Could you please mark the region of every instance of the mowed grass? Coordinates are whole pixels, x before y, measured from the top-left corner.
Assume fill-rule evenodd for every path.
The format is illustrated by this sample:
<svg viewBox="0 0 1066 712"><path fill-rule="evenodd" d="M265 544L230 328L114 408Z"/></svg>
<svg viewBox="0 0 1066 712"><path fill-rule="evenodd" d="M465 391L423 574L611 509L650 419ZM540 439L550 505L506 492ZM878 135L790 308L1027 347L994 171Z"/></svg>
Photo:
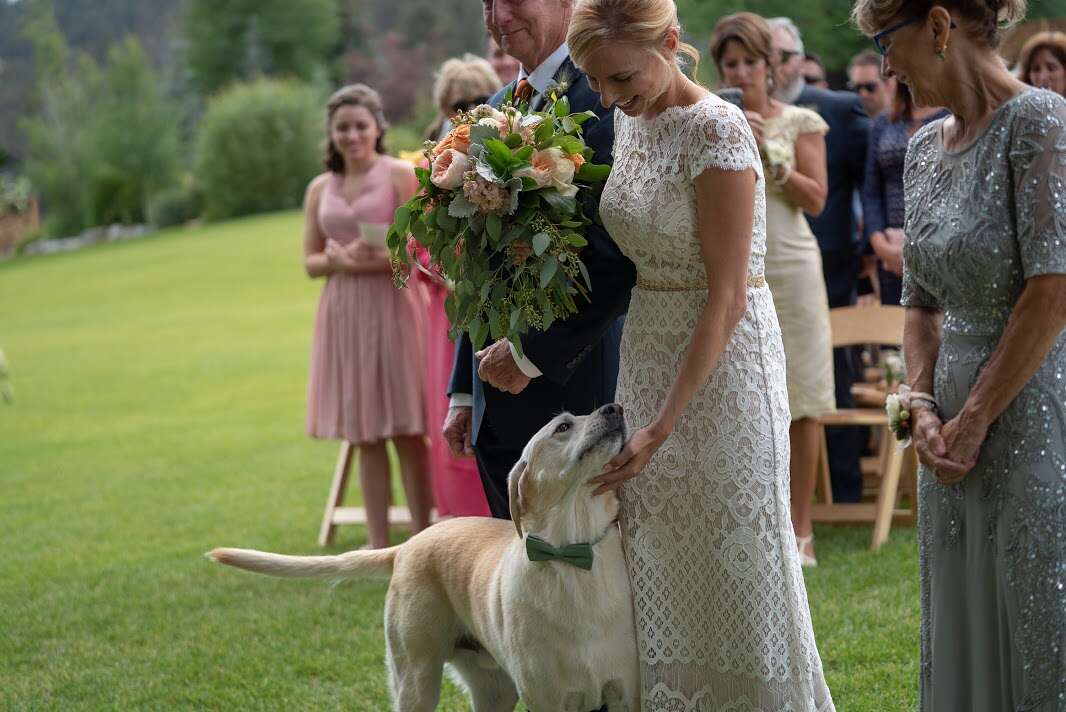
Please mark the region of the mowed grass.
<svg viewBox="0 0 1066 712"><path fill-rule="evenodd" d="M301 273L300 214L287 212L197 229L168 231L146 239L63 255L22 259L0 265L0 345L12 364L17 402L0 410L0 709L86 709L315 709L388 710L381 614L385 584L281 581L223 569L204 560L201 553L220 544L312 554L337 448L336 443L312 441L303 434L306 376L312 320L320 286ZM918 604L914 531L897 529L880 553L867 552L869 528L818 528L820 567L806 574L819 646L838 710L913 710L916 700ZM341 528L335 552L365 542L361 527ZM469 710L460 692L448 683L440 709Z"/></svg>

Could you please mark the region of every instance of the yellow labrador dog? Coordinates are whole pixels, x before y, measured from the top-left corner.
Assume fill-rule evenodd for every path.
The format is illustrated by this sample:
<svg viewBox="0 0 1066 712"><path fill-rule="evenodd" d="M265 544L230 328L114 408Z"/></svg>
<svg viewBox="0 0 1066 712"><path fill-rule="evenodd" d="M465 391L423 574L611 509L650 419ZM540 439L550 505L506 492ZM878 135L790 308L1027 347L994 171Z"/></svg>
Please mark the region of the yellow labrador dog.
<svg viewBox="0 0 1066 712"><path fill-rule="evenodd" d="M519 697L535 712L587 712L606 706L609 712L639 711L639 674L631 596L616 519L620 504L612 492L595 498L588 483L623 446L626 435L622 407L610 404L585 417L563 414L553 419L530 440L508 478L513 523L486 518L458 518L442 522L390 549L353 551L335 556L300 557L237 549L216 549L207 556L220 563L275 576L341 578L392 575L384 609L387 657L395 711L428 712L437 708L444 666L449 663L468 688L475 712L512 712Z"/></svg>

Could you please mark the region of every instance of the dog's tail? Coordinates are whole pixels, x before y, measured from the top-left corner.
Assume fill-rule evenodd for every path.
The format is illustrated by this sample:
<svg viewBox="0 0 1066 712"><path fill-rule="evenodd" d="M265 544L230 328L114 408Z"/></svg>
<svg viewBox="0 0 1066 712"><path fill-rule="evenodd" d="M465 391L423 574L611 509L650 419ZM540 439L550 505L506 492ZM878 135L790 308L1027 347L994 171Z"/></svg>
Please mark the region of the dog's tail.
<svg viewBox="0 0 1066 712"><path fill-rule="evenodd" d="M400 546L390 548L371 550L356 550L337 555L325 556L291 556L246 549L218 548L205 554L206 558L219 563L255 572L279 577L340 579L347 578L390 578L395 557Z"/></svg>

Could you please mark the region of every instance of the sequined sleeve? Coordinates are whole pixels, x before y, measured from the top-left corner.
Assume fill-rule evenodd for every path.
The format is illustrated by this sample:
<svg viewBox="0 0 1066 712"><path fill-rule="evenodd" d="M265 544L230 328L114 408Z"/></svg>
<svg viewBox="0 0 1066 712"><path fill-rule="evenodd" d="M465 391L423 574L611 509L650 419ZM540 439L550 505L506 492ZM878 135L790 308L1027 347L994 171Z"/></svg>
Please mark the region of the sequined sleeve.
<svg viewBox="0 0 1066 712"><path fill-rule="evenodd" d="M1066 273L1066 100L1050 92L1034 92L1021 102L1014 122L1010 153L1011 168L1013 173L1017 240L1025 279L1042 274Z"/></svg>
<svg viewBox="0 0 1066 712"><path fill-rule="evenodd" d="M937 121L927 125L918 130L910 141L905 162L904 175L905 209L905 233L911 237L922 233L924 223L937 218L912 208L917 201L910 197L917 191L922 190L922 186L928 179L927 172L933 169L935 160L933 143L941 122ZM941 301L919 281L914 270L909 265L913 260L919 257L915 242L909 237L903 246L903 269L901 305L907 307L942 309Z"/></svg>

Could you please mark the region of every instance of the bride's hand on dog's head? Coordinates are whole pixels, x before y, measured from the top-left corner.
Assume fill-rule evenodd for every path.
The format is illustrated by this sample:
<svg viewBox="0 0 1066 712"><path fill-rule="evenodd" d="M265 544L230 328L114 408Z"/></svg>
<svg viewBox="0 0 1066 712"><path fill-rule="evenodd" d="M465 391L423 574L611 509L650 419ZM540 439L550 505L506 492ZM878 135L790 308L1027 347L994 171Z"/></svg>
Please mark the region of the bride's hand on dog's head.
<svg viewBox="0 0 1066 712"><path fill-rule="evenodd" d="M602 474L590 480L589 484L596 487L592 495L596 496L619 489L624 483L640 474L655 453L665 440L667 434L661 433L651 425L635 432L620 452L605 465Z"/></svg>

